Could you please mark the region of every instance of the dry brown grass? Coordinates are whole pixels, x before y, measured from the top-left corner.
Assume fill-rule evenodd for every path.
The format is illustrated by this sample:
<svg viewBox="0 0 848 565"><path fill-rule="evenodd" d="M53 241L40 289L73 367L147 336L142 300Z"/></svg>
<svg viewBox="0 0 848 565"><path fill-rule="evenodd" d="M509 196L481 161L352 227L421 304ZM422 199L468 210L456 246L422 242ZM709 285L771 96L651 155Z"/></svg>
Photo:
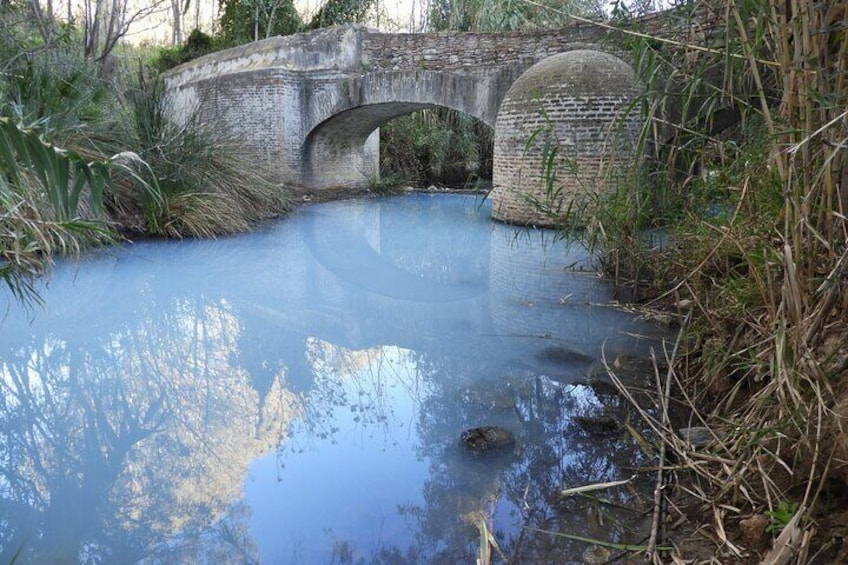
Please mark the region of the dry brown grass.
<svg viewBox="0 0 848 565"><path fill-rule="evenodd" d="M848 457L848 361L844 352L848 340L846 277L848 262L848 84L848 3L798 0L698 1L692 13L712 15L710 32L699 49L688 49L685 31L659 48L647 41L636 44L648 88L645 138L654 149L654 205L667 205L668 242L660 250L620 244L633 241L634 226L599 214L598 226L612 255L611 267L650 278L658 300L678 305L687 318L680 349L668 359L669 370L657 383L657 398L666 398L666 387L689 408L691 424L711 429L713 442L697 448L686 442L670 424L648 414L642 414L677 459L673 469L692 473L682 488L703 505L703 528L717 544L723 562L764 559L768 563L806 563L818 549L826 562L828 535L816 529L816 510L822 490L834 481L846 482ZM711 131L710 124L724 107L739 112L741 120L730 132ZM754 517L766 517L770 531L758 547ZM688 35L694 37L699 20L692 19Z"/></svg>

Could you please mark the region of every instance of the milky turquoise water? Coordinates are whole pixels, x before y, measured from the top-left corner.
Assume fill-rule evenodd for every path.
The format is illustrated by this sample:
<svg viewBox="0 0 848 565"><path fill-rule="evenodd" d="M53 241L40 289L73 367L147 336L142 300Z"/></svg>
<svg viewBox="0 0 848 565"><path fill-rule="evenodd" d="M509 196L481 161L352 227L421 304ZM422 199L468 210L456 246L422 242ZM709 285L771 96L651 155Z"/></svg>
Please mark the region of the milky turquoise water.
<svg viewBox="0 0 848 565"><path fill-rule="evenodd" d="M658 330L611 306L612 288L596 276L588 252L549 233L491 223L487 204L474 196L418 195L312 206L253 233L213 241L143 242L99 251L58 266L42 292L45 305L26 311L0 291L0 562L16 562L311 563L474 563L482 522L514 563L576 562L587 545L537 530L638 543L640 514L615 508L618 504L640 508L640 498L627 487L606 493L609 504L589 499L560 499L561 488L630 477L640 457L624 432L597 437L574 423L572 416L623 415L622 399L586 375L600 375L598 362L657 346ZM463 429L483 425L501 425L516 436L516 448L491 457L473 458L458 442Z"/></svg>

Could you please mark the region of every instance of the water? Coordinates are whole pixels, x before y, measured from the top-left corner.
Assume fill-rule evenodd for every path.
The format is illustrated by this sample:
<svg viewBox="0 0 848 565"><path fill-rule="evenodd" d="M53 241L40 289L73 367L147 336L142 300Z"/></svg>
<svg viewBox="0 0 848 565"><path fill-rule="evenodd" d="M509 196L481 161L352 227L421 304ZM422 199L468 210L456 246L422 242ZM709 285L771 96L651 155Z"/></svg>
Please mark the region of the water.
<svg viewBox="0 0 848 565"><path fill-rule="evenodd" d="M593 498L559 498L561 488L630 477L641 456L622 430L596 435L578 417L623 417L626 403L599 376L598 359L645 353L659 331L608 305L613 290L593 274L589 254L546 233L490 223L486 206L473 196L419 195L399 198L320 204L252 234L212 241L150 242L98 251L77 264L60 264L42 293L46 305L27 313L2 294L7 306L0 327L0 562L31 562L386 563L474 563L481 521L493 531L502 551L516 563L578 562L587 544L543 532L562 532L604 540L639 543L644 503L637 490L643 479ZM463 429L496 424L514 433L516 446L494 455L473 458L458 441Z"/></svg>

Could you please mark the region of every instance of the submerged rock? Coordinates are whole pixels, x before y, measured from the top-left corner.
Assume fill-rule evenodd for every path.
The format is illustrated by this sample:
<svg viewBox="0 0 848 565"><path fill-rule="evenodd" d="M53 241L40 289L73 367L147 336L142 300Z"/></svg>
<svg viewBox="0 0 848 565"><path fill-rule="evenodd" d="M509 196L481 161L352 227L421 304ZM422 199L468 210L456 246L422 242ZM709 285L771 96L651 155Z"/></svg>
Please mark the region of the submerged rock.
<svg viewBox="0 0 848 565"><path fill-rule="evenodd" d="M714 434L709 428L701 426L695 426L693 427L680 428L678 431L679 436L694 447L703 447L711 443L714 439Z"/></svg>
<svg viewBox="0 0 848 565"><path fill-rule="evenodd" d="M583 563L587 565L599 565L608 563L611 558L611 553L609 549L596 545L591 545L585 549L582 555Z"/></svg>
<svg viewBox="0 0 848 565"><path fill-rule="evenodd" d="M482 426L465 430L461 435L461 441L466 450L475 455L486 453L500 452L509 449L515 445L515 440L513 434L508 430L504 428L496 426Z"/></svg>
<svg viewBox="0 0 848 565"><path fill-rule="evenodd" d="M539 351L534 355L538 360L546 363L567 365L584 364L589 364L593 362L593 358L580 352L559 346L550 346Z"/></svg>
<svg viewBox="0 0 848 565"><path fill-rule="evenodd" d="M588 434L595 436L607 436L612 435L618 432L622 429L622 424L615 418L607 413L595 416L572 416L572 421Z"/></svg>

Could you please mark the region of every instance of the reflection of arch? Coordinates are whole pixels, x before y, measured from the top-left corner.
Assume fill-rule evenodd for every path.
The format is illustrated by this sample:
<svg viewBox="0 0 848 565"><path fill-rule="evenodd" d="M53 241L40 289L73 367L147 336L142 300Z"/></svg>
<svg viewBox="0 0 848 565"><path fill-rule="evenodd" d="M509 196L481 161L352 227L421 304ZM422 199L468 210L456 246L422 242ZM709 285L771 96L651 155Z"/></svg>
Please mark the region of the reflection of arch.
<svg viewBox="0 0 848 565"><path fill-rule="evenodd" d="M380 300L385 298L423 304L428 303L452 302L472 300L484 294L486 286L482 278L455 284L448 284L410 272L394 264L389 257L385 256L368 241L366 235L368 226L360 222L372 220L377 227L381 222L378 218L354 218L352 222L338 221L329 229L313 223L306 233L305 241L315 260L341 281L363 290ZM375 234L380 237L379 228Z"/></svg>
<svg viewBox="0 0 848 565"><path fill-rule="evenodd" d="M381 72L340 81L341 94L337 103L313 108L314 119L308 129L303 148L305 178L311 186L361 186L377 176L379 168L379 140L375 132L381 126L395 118L421 110L442 107L468 114L493 128L498 108L508 86L512 81L507 70L487 78L472 77L443 72L419 71L415 72Z"/></svg>

